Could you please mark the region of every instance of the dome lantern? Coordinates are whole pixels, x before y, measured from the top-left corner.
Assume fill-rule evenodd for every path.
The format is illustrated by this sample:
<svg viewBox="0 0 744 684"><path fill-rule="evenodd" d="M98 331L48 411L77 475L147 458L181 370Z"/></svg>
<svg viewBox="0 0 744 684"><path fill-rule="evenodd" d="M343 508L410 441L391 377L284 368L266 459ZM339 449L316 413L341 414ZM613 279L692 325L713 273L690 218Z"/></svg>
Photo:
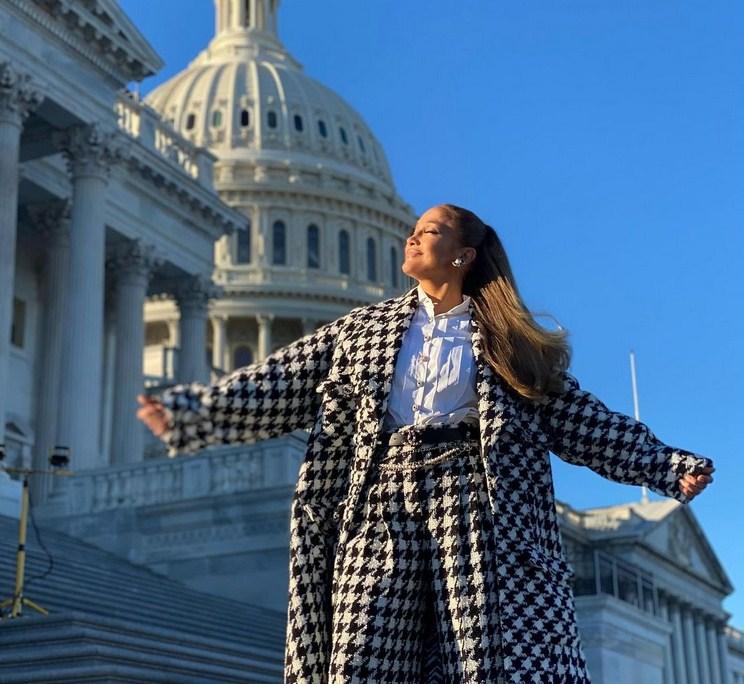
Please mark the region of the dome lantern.
<svg viewBox="0 0 744 684"><path fill-rule="evenodd" d="M279 0L215 0L216 12L216 35L244 31L257 31L277 36L277 12Z"/></svg>

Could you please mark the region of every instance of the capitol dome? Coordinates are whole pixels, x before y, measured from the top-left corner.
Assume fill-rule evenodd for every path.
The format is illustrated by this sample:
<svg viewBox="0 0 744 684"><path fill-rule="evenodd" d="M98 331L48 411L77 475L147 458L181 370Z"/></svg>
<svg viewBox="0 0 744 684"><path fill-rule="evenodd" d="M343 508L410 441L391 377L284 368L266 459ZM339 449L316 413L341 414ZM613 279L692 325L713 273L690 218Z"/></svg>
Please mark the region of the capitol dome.
<svg viewBox="0 0 744 684"><path fill-rule="evenodd" d="M275 34L275 16L272 9L270 25L263 22L260 12L257 26L244 26L238 7L232 16L234 25L220 16L222 3L218 0L218 33L206 49L182 72L153 91L146 101L186 137L196 144L208 147L222 159L244 158L251 153L292 151L306 156L295 159L316 167L320 160L330 165L351 167L363 177L368 176L392 190L392 180L385 153L363 118L337 94L304 72L301 65L287 52ZM255 3L259 10L264 3Z"/></svg>
<svg viewBox="0 0 744 684"><path fill-rule="evenodd" d="M411 207L397 194L384 150L360 114L334 92L308 75L279 40L277 29L278 0L216 0L216 33L209 45L181 72L147 95L145 102L193 144L208 148L217 158L214 167L214 185L222 200L246 214L247 227L221 239L216 245L214 281L224 289L221 298L210 302L209 340L214 368L226 371L257 359L361 305L404 293L414 282L401 271L405 242L416 217ZM146 307L148 343L178 346L172 335L177 308L166 302L150 301Z"/></svg>

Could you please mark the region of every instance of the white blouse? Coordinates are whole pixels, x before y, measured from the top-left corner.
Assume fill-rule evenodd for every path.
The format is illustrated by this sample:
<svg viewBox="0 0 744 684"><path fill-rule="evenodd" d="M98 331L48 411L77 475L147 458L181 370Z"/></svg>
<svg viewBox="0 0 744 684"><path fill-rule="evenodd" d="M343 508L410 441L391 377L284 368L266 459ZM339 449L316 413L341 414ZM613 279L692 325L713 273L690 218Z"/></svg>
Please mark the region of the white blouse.
<svg viewBox="0 0 744 684"><path fill-rule="evenodd" d="M426 425L438 423L455 424L462 421L478 424L479 418L476 388L476 370L472 350L469 307L470 297L463 294L463 301L446 312L434 314L434 303L419 284L417 288L419 302L409 327L404 336L397 360L387 410L383 424L383 431L393 431L404 425Z"/></svg>

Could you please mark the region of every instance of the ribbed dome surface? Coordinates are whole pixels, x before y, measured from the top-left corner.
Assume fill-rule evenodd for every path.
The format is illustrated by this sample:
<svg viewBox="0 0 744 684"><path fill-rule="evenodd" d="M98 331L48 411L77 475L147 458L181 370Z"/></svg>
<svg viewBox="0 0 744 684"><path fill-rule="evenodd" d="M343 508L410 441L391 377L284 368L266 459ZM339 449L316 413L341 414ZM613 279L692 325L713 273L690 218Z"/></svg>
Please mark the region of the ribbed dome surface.
<svg viewBox="0 0 744 684"><path fill-rule="evenodd" d="M256 161L265 158L287 158L287 151L298 153L288 158L311 164L327 160L328 164L349 167L364 176L372 176L392 190L392 179L384 151L360 115L337 94L303 72L301 65L291 57L275 35L276 2L259 3L258 17L245 14L246 3L217 0L217 34L206 49L182 72L157 88L146 97L147 102L186 137L198 144L212 149L221 161L238 160Z"/></svg>

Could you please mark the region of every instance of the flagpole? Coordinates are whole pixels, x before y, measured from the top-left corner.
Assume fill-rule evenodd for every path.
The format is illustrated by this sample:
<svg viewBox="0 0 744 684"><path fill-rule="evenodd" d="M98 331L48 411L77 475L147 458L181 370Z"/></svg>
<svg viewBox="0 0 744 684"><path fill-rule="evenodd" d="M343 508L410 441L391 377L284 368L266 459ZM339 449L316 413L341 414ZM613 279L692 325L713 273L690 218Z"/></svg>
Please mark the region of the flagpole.
<svg viewBox="0 0 744 684"><path fill-rule="evenodd" d="M640 421L640 417L638 397L636 374L635 357L634 351L631 348L630 353L630 361L631 373L632 389L634 409L634 418L638 421ZM642 497L641 499L642 503L648 503L649 499L648 489L646 485L642 485Z"/></svg>

